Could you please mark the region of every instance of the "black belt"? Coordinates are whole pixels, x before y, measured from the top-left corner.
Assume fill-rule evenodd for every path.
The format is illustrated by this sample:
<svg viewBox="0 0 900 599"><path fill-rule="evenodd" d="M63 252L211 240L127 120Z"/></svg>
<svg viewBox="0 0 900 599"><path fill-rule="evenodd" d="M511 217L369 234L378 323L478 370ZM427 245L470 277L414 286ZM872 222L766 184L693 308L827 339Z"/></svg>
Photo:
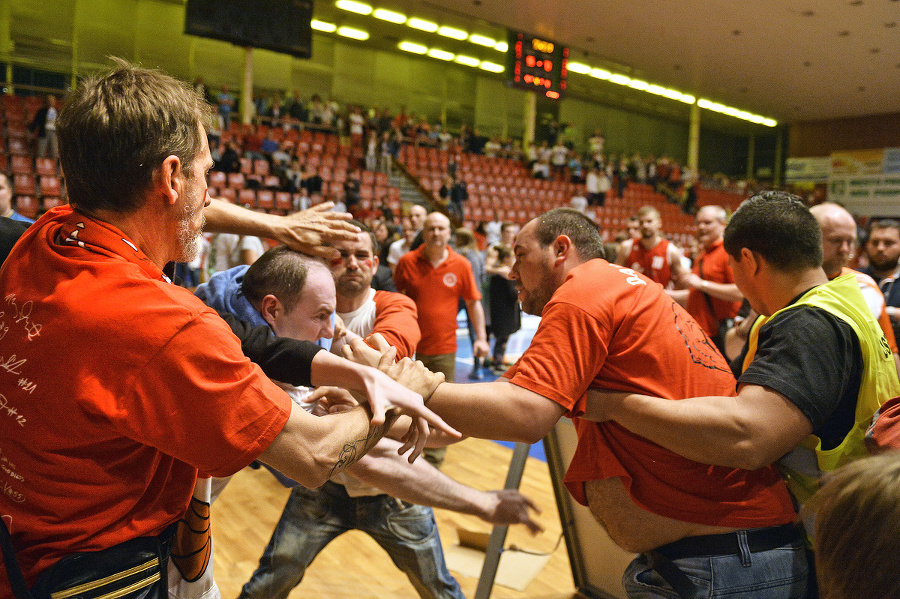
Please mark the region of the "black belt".
<svg viewBox="0 0 900 599"><path fill-rule="evenodd" d="M737 555L741 553L741 549L737 532L720 534L687 537L660 547L654 550L671 560L699 557L725 555ZM750 552L768 551L798 541L802 539L799 529L793 524L786 524L781 526L748 530L744 531L746 535L747 543Z"/></svg>
<svg viewBox="0 0 900 599"><path fill-rule="evenodd" d="M803 542L799 528L792 524L786 524L781 526L713 535L687 537L660 547L646 553L650 566L684 599L696 599L701 596L700 589L674 564L672 560L701 557L743 554L739 533L746 538L746 547L751 553L770 550L797 542Z"/></svg>

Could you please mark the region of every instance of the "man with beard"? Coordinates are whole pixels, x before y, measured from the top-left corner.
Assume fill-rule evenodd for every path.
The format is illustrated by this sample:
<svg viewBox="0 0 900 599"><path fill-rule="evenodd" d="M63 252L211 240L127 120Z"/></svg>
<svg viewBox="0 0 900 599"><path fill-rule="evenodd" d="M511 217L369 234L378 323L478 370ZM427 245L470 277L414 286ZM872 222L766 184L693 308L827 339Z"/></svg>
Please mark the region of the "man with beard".
<svg viewBox="0 0 900 599"><path fill-rule="evenodd" d="M626 266L642 274L666 288L670 287L670 282L681 283L688 273L682 262L682 254L678 248L660 235L661 218L657 209L651 206L643 206L637 214L640 238L626 240L622 243L615 261L619 265Z"/></svg>
<svg viewBox="0 0 900 599"><path fill-rule="evenodd" d="M24 234L3 265L0 284L4 298L3 354L8 358L0 384L4 407L0 436L4 465L0 509L22 570L9 581L0 574L0 597L7 599L35 582L35 597L89 584L108 594L125 595L123 587L148 594L166 586L166 570L172 533L188 507L198 472L227 477L257 458L309 486L317 486L358 460L382 435L397 413L384 398L346 412L319 419L293 406L290 398L242 354L240 343L223 320L184 288L173 285L161 270L168 261L190 261L208 200L205 173L213 165L204 128L207 106L188 86L166 75L120 62L111 72L86 79L71 95L59 117L60 152L71 204L55 208ZM393 385L389 402L414 416L420 434L428 421L443 426L414 393Z"/></svg>
<svg viewBox="0 0 900 599"><path fill-rule="evenodd" d="M541 440L563 415L574 418L579 441L564 482L577 501L586 505L620 547L640 554L626 572L622 582L629 597L722 596L741 591L746 596L803 597L808 571L803 541L792 523L796 515L784 484L771 466L752 471L728 467L711 467L676 455L612 423L595 423L582 420L589 388L652 389L672 402L689 390L705 394L735 394L734 379L722 356L710 347L695 321L647 277L603 260L603 242L591 219L572 209L554 209L527 223L517 237L511 278L517 282L523 311L541 316L541 322L524 356L498 382L458 385L418 376L413 362L384 365L387 371L424 392L430 406L466 435L531 443ZM353 340L350 347L362 360L367 351L363 343ZM369 355L364 358L371 364L378 357Z"/></svg>
<svg viewBox="0 0 900 599"><path fill-rule="evenodd" d="M865 249L869 264L868 268L863 268L862 272L872 277L882 290L887 306L887 310L894 330L895 338L900 336L900 286L895 285L896 279L900 276L898 262L900 258L900 222L891 219L873 221L870 225Z"/></svg>
<svg viewBox="0 0 900 599"><path fill-rule="evenodd" d="M876 282L869 276L859 271L855 271L847 267L856 247L857 233L856 221L846 209L835 203L827 202L811 207L810 211L819 224L822 231L823 261L822 267L830 281L841 275L853 274L857 280L861 292L884 334L894 356L894 360L900 373L900 359L895 337L884 297Z"/></svg>

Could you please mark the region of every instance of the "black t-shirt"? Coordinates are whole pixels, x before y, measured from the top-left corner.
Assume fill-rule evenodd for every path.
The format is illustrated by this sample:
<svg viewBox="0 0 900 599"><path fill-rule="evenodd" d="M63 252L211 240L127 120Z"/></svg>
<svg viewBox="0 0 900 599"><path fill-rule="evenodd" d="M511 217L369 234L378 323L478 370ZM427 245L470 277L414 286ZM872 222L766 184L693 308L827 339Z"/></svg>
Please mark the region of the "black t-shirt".
<svg viewBox="0 0 900 599"><path fill-rule="evenodd" d="M740 372L747 350L747 346L731 365L739 384L752 384L767 387L784 395L797 406L812 424L814 434L821 438L823 450L838 446L854 424L857 399L863 371L863 357L859 340L850 325L831 313L817 307L801 306L789 310L762 326L759 332L757 353L746 371Z"/></svg>

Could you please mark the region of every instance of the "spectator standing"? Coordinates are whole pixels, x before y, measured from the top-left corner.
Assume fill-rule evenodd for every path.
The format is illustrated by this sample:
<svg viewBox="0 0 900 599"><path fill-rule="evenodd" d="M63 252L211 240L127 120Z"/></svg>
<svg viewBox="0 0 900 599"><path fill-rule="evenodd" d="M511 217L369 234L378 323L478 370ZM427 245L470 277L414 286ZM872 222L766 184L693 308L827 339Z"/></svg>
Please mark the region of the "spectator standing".
<svg viewBox="0 0 900 599"><path fill-rule="evenodd" d="M490 333L494 338L491 366L495 374L503 374L508 366L505 360L506 349L510 336L521 328L521 315L516 284L510 277L510 272L515 260L513 248L520 226L510 222L504 222L501 226L501 238L499 243L490 247L488 251L485 270L488 277L488 297Z"/></svg>
<svg viewBox="0 0 900 599"><path fill-rule="evenodd" d="M455 380L457 314L460 300L464 301L475 330L474 355L483 359L490 351L486 336L484 311L480 301L482 297L468 261L449 247L450 223L445 215L433 212L427 216L423 229L423 245L401 257L394 272L394 279L398 290L412 298L417 307L422 337L415 356L432 370L443 373L447 380ZM444 451L440 449L424 455L438 466L443 460Z"/></svg>

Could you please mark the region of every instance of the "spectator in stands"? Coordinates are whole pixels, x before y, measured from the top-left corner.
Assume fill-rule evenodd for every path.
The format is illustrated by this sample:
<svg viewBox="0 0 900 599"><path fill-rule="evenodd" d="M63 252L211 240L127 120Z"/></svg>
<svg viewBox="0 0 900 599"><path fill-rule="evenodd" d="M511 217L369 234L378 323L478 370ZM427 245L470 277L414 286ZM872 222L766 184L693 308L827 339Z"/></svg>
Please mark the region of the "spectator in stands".
<svg viewBox="0 0 900 599"><path fill-rule="evenodd" d="M311 167L304 165L303 168L303 174L301 178L301 187L305 189L310 196L322 193L323 185L323 180L316 167Z"/></svg>
<svg viewBox="0 0 900 599"><path fill-rule="evenodd" d="M29 125L29 130L34 134L36 141L36 155L40 157L47 157L58 158L58 146L56 126L57 110L56 103L56 99L54 95L47 95L44 101L44 104L36 113L32 121Z"/></svg>
<svg viewBox="0 0 900 599"><path fill-rule="evenodd" d="M885 562L885 556L896 555L900 548L900 496L900 454L892 452L882 455L863 458L843 467L827 477L823 486L808 504L809 510L815 517L814 554L820 596L824 599L855 599L861 597L900 597L900 578Z"/></svg>
<svg viewBox="0 0 900 599"><path fill-rule="evenodd" d="M597 163L601 162L605 146L605 138L600 128L595 130L595 131L593 136L588 140L590 154L592 162Z"/></svg>
<svg viewBox="0 0 900 599"><path fill-rule="evenodd" d="M204 128L204 103L185 84L162 74L121 63L112 72L85 79L70 96L59 117L60 152L70 202L28 230L5 261L0 280L5 298L29 306L18 326L4 337L4 345L20 357L21 374L31 383L26 390L15 376L0 379L2 394L19 412L0 423L4 462L28 477L16 477L16 495L4 494L2 502L26 584L40 597L86 583L113 594L136 580L119 573L141 566L146 596L165 596L167 591L150 588L165 576L170 538L190 499L199 470L226 476L257 458L314 487L355 461L345 454L348 444L362 454L383 434L383 404L335 415L327 425L293 407L288 396L243 357L240 344L226 324L188 292L171 284L162 270L168 262L189 260L209 202L204 174L212 166ZM394 386L390 401L408 406L414 415L428 413L414 394Z"/></svg>
<svg viewBox="0 0 900 599"><path fill-rule="evenodd" d="M641 235L640 218L636 215L627 218L626 220L625 229L626 239L640 239Z"/></svg>
<svg viewBox="0 0 900 599"><path fill-rule="evenodd" d="M563 143L562 139L557 139L556 144L551 147L551 163L555 180L563 181L568 160L569 148Z"/></svg>
<svg viewBox="0 0 900 599"><path fill-rule="evenodd" d="M596 163L592 164L585 181L588 205L593 206L604 206L607 192L611 189L611 184L604 170L603 170Z"/></svg>
<svg viewBox="0 0 900 599"><path fill-rule="evenodd" d="M387 260L388 264L392 271L395 270L400 258L411 250L415 239L424 225L428 213L426 209L420 205L416 204L410 207L408 214L408 218L404 220L403 226L402 237L390 245Z"/></svg>
<svg viewBox="0 0 900 599"><path fill-rule="evenodd" d="M14 194L14 190L12 182L6 173L0 172L0 216L28 224L34 223L34 220L15 211L12 206Z"/></svg>
<svg viewBox="0 0 900 599"><path fill-rule="evenodd" d="M208 263L210 268L210 272L222 272L240 265L251 265L264 253L265 249L263 242L259 237L248 235L237 235L229 233L216 233L212 238Z"/></svg>
<svg viewBox="0 0 900 599"><path fill-rule="evenodd" d="M228 85L223 85L216 99L218 104L219 113L222 117L225 130L229 130L232 117L237 108L237 103L235 97L230 91Z"/></svg>
<svg viewBox="0 0 900 599"><path fill-rule="evenodd" d="M887 305L887 311L890 317L896 338L900 338L900 285L895 285L900 273L900 222L892 219L873 220L869 226L865 250L869 265L861 271L871 276L878 284L884 295Z"/></svg>
<svg viewBox="0 0 900 599"><path fill-rule="evenodd" d="M454 174L446 174L439 190L439 197L446 202L446 206L450 216L460 223L465 219L465 211L464 202L468 201L469 195L466 183Z"/></svg>
<svg viewBox="0 0 900 599"><path fill-rule="evenodd" d="M220 161L216 166L216 169L226 173L235 173L240 172L241 167L239 151L234 141L228 141L225 145L225 149L222 153Z"/></svg>
<svg viewBox="0 0 900 599"><path fill-rule="evenodd" d="M521 328L521 314L515 280L511 280L510 272L515 261L514 250L515 239L519 232L519 225L505 221L501 226L501 237L499 242L488 249L485 268L487 278L487 288L490 326L489 331L494 338L490 367L495 374L503 374L508 366L505 359L506 349L510 336Z"/></svg>
<svg viewBox="0 0 900 599"><path fill-rule="evenodd" d="M687 288L669 291L669 294L682 304L720 351L724 353L725 335L731 327L741 305L743 296L734 281L734 274L728 260L728 255L724 248L723 235L727 221L727 213L721 206L709 205L700 209L696 215L697 239L701 249L692 266L692 272L685 277L682 284Z"/></svg>
<svg viewBox="0 0 900 599"><path fill-rule="evenodd" d="M390 246L396 239L396 231L393 225L383 220L376 220L372 225L372 229L377 243L379 247L378 255L379 261L381 265L387 267L388 261L387 259Z"/></svg>
<svg viewBox="0 0 900 599"><path fill-rule="evenodd" d="M470 263L478 290L484 295L486 288L485 256L477 247L474 232L467 228L461 227L454 230L454 243L456 251ZM470 341L472 345L473 357L472 369L467 377L472 380L480 380L484 378L482 367L482 358L474 356L474 343L477 337L471 318L466 309L467 328ZM465 310L465 302L460 300L459 310ZM490 324L488 320L486 327Z"/></svg>
<svg viewBox="0 0 900 599"><path fill-rule="evenodd" d="M822 231L823 259L823 268L830 281L842 275L853 274L858 282L860 290L873 315L880 325L900 371L900 362L896 339L888 312L884 296L874 279L862 272L853 270L847 267L856 248L857 226L855 219L847 210L835 203L826 202L812 207L810 211L816 219Z"/></svg>
<svg viewBox="0 0 900 599"><path fill-rule="evenodd" d="M422 246L401 257L394 271L394 278L398 291L411 297L417 306L422 337L415 356L431 370L443 373L447 381L455 380L457 312L462 298L475 329L476 339L473 345L473 355L482 358L490 353L485 327L485 316L481 301L482 297L468 261L450 248L450 221L442 213L432 212L425 219ZM437 465L443 461L443 449L426 452L425 457Z"/></svg>
<svg viewBox="0 0 900 599"><path fill-rule="evenodd" d="M644 275L666 288L672 283L680 284L688 272L682 261L682 254L675 244L671 243L660 234L662 224L659 211L651 206L643 206L638 212L640 238L627 239L620 247L615 262L620 265L628 267Z"/></svg>

